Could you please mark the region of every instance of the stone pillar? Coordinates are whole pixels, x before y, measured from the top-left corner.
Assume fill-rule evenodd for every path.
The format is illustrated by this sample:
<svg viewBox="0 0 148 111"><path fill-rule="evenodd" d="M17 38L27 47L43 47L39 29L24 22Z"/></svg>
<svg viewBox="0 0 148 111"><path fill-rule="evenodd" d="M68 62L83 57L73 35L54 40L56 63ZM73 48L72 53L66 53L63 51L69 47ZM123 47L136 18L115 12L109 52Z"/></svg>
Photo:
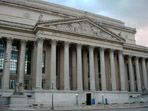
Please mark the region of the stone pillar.
<svg viewBox="0 0 148 111"><path fill-rule="evenodd" d="M139 62L139 58L137 57L135 57L136 66L136 70L137 82L138 91L141 91L141 79L140 75Z"/></svg>
<svg viewBox="0 0 148 111"><path fill-rule="evenodd" d="M135 87L134 82L134 75L133 70L132 59L131 58L133 57L129 56L128 57L128 62L129 70L130 84L130 90L133 91L134 91Z"/></svg>
<svg viewBox="0 0 148 111"><path fill-rule="evenodd" d="M125 71L124 58L122 52L123 51L119 51L119 65L120 77L121 91L126 91L127 90L126 87L126 82L125 77L126 79L125 73L124 69Z"/></svg>
<svg viewBox="0 0 148 111"><path fill-rule="evenodd" d="M60 90L64 90L64 48L62 48L64 47L60 48L60 73L59 71L60 75L60 85L59 83L60 87Z"/></svg>
<svg viewBox="0 0 148 111"><path fill-rule="evenodd" d="M110 61L111 75L112 87L112 91L116 91L117 90L116 81L115 67L114 53L114 50L112 48L110 51Z"/></svg>
<svg viewBox="0 0 148 111"><path fill-rule="evenodd" d="M64 45L64 90L69 90L70 89L69 86L70 85L69 82L70 84L69 79L69 75L70 77L69 72L69 42L65 42Z"/></svg>
<svg viewBox="0 0 148 111"><path fill-rule="evenodd" d="M102 89L103 91L107 90L106 87L106 78L105 69L105 65L104 52L104 48L100 48L100 56L101 70L101 83Z"/></svg>
<svg viewBox="0 0 148 111"><path fill-rule="evenodd" d="M13 40L11 38L7 38L7 42L6 46L5 50L6 49L5 53L7 61L6 59L6 63L5 61L4 66L3 68L4 70L3 81L4 79L3 84L3 88L5 89L9 89L9 85L10 73L10 64L11 54L12 44Z"/></svg>
<svg viewBox="0 0 148 111"><path fill-rule="evenodd" d="M73 47L72 52L72 89L75 90L77 89L77 67L76 60L77 62L76 57L76 51Z"/></svg>
<svg viewBox="0 0 148 111"><path fill-rule="evenodd" d="M53 87L56 91L56 40L51 40L51 65L49 66L51 66L50 70L51 68L50 73L50 89L52 89L52 85L53 83Z"/></svg>
<svg viewBox="0 0 148 111"><path fill-rule="evenodd" d="M81 50L82 48L81 44L77 44L77 89L79 90L83 90L82 83L82 54Z"/></svg>
<svg viewBox="0 0 148 111"><path fill-rule="evenodd" d="M96 90L100 90L99 83L99 76L98 72L99 74L98 67L98 53L96 52L94 53L94 57L95 71L95 82Z"/></svg>
<svg viewBox="0 0 148 111"><path fill-rule="evenodd" d="M36 88L37 89L41 89L42 87L42 62L43 48L43 38L39 38L37 39L37 43L36 56L36 86L35 84Z"/></svg>
<svg viewBox="0 0 148 111"><path fill-rule="evenodd" d="M19 64L18 75L19 79L18 77L19 84L20 83L24 84L24 80L25 66L25 61L26 47L26 40L21 40L20 52L19 57L19 61L20 59ZM23 86L24 86L24 85L23 84Z"/></svg>
<svg viewBox="0 0 148 111"><path fill-rule="evenodd" d="M143 74L144 86L147 90L148 88L148 82L147 79L148 81L147 76L146 67L145 58L142 58L142 70Z"/></svg>
<svg viewBox="0 0 148 111"><path fill-rule="evenodd" d="M88 62L87 51L85 49L83 52L83 71L84 75L83 73L84 77L84 81L83 82L84 86L84 90L88 90Z"/></svg>
<svg viewBox="0 0 148 111"><path fill-rule="evenodd" d="M95 77L94 64L94 47L90 46L89 47L89 58L90 72L90 90L93 90L94 92L95 88Z"/></svg>

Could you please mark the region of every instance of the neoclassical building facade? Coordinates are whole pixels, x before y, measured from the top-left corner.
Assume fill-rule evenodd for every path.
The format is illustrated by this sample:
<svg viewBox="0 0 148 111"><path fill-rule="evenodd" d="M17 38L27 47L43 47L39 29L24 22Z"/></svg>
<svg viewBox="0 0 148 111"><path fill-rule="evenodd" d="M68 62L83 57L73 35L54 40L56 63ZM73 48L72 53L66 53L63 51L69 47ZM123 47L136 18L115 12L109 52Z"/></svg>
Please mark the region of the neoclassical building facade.
<svg viewBox="0 0 148 111"><path fill-rule="evenodd" d="M3 96L7 98L13 94L16 82L23 84L23 93L28 99L28 104L34 104L32 103L43 104L49 106L51 105L51 96L54 92L54 105L60 106L75 105L77 99L79 105L84 104L90 105L92 99L95 99L95 103L102 102L102 96L108 99L108 102L120 103L129 102L129 97L136 97L141 94L141 87L148 89L148 48L143 46L136 45L135 40L136 29L124 26L122 21L71 8L66 7L38 0L0 0L0 79L1 89L3 89Z"/></svg>

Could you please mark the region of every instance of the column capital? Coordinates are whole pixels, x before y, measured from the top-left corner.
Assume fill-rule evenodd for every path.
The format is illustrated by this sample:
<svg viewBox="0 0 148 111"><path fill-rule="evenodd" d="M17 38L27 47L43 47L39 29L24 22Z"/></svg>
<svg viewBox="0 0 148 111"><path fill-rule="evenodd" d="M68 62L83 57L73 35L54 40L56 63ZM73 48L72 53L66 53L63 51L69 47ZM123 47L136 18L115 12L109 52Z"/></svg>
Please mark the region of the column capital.
<svg viewBox="0 0 148 111"><path fill-rule="evenodd" d="M107 48L103 47L100 47L99 50L101 51L103 51Z"/></svg>
<svg viewBox="0 0 148 111"><path fill-rule="evenodd" d="M64 46L69 46L71 42L67 41L64 41Z"/></svg>
<svg viewBox="0 0 148 111"><path fill-rule="evenodd" d="M132 55L128 55L128 58L132 58L133 56Z"/></svg>
<svg viewBox="0 0 148 111"><path fill-rule="evenodd" d="M21 44L26 45L27 41L28 40L21 39Z"/></svg>
<svg viewBox="0 0 148 111"><path fill-rule="evenodd" d="M143 60L146 60L146 57L142 57Z"/></svg>
<svg viewBox="0 0 148 111"><path fill-rule="evenodd" d="M113 53L115 49L112 49L111 47L110 52L111 53Z"/></svg>
<svg viewBox="0 0 148 111"><path fill-rule="evenodd" d="M119 54L123 54L123 50L118 50Z"/></svg>
<svg viewBox="0 0 148 111"><path fill-rule="evenodd" d="M57 40L53 39L51 40L51 44L56 45L57 44Z"/></svg>
<svg viewBox="0 0 148 111"><path fill-rule="evenodd" d="M137 56L135 56L135 60L138 60L140 58Z"/></svg>
<svg viewBox="0 0 148 111"><path fill-rule="evenodd" d="M44 38L40 37L38 37L37 40L37 42L43 42L44 40Z"/></svg>
<svg viewBox="0 0 148 111"><path fill-rule="evenodd" d="M89 48L89 50L93 50L95 46L90 45Z"/></svg>
<svg viewBox="0 0 148 111"><path fill-rule="evenodd" d="M7 42L12 43L13 42L13 38L7 38Z"/></svg>
<svg viewBox="0 0 148 111"><path fill-rule="evenodd" d="M78 43L77 46L77 48L82 48L82 44Z"/></svg>

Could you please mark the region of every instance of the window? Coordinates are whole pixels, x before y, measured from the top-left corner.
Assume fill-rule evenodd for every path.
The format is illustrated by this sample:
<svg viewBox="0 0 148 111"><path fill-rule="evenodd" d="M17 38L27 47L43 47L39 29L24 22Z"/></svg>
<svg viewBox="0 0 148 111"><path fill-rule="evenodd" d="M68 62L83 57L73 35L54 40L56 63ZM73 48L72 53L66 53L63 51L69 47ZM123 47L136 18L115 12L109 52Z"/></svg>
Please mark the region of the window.
<svg viewBox="0 0 148 111"><path fill-rule="evenodd" d="M31 72L31 48L26 48L25 62L25 74L30 74Z"/></svg>
<svg viewBox="0 0 148 111"><path fill-rule="evenodd" d="M43 50L43 55L42 59L43 57L42 64L42 73L45 73L45 64L46 52L47 51Z"/></svg>
<svg viewBox="0 0 148 111"><path fill-rule="evenodd" d="M15 87L15 80L10 80L10 87L9 85L10 89L14 89Z"/></svg>
<svg viewBox="0 0 148 111"><path fill-rule="evenodd" d="M24 89L29 89L29 80L24 80Z"/></svg>
<svg viewBox="0 0 148 111"><path fill-rule="evenodd" d="M45 79L43 79L42 82L42 89L45 89Z"/></svg>
<svg viewBox="0 0 148 111"><path fill-rule="evenodd" d="M12 48L11 56L10 65L10 73L12 74L16 74L17 73L18 61L18 51L17 46L13 45Z"/></svg>
<svg viewBox="0 0 148 111"><path fill-rule="evenodd" d="M4 71L3 70L4 58L4 46L1 42L0 45L0 72Z"/></svg>

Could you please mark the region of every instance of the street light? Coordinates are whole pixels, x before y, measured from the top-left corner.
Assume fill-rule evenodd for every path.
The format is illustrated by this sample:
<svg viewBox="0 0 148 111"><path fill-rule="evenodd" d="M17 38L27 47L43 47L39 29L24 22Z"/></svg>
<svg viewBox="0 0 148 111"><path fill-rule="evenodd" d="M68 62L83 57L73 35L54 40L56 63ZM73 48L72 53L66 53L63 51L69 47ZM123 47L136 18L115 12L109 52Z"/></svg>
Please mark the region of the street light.
<svg viewBox="0 0 148 111"><path fill-rule="evenodd" d="M4 56L3 67L1 79L1 108L3 108L3 78L5 66L5 62L7 62L7 57L8 55L5 51L5 44L3 40L1 39L4 49Z"/></svg>
<svg viewBox="0 0 148 111"><path fill-rule="evenodd" d="M104 106L104 94L102 94L102 103Z"/></svg>
<svg viewBox="0 0 148 111"><path fill-rule="evenodd" d="M54 110L53 99L54 88L53 87L53 82L52 84L52 105L51 110Z"/></svg>
<svg viewBox="0 0 148 111"><path fill-rule="evenodd" d="M78 107L78 94L76 92L76 104Z"/></svg>

